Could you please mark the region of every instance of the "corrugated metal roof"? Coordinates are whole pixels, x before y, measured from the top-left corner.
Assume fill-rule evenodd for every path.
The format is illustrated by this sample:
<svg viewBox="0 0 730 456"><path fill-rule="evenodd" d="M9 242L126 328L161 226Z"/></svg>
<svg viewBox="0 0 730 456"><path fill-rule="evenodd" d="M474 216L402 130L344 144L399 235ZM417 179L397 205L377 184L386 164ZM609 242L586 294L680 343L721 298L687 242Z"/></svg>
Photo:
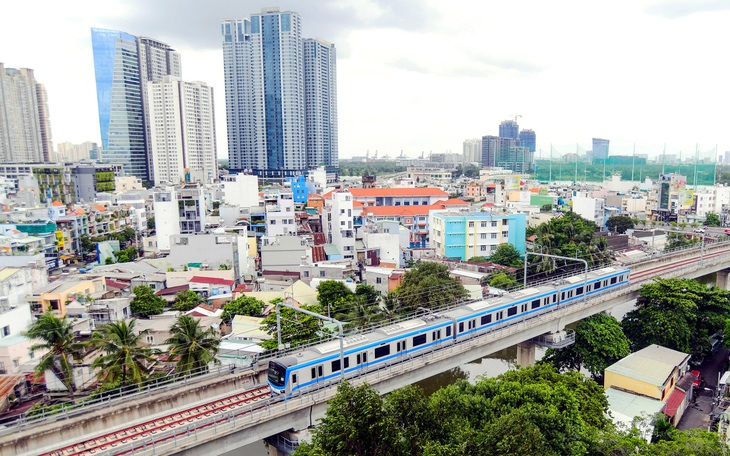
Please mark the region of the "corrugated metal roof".
<svg viewBox="0 0 730 456"><path fill-rule="evenodd" d="M667 401L664 409L664 413L669 417L674 417L679 407L686 398L686 394L678 389L675 388Z"/></svg>
<svg viewBox="0 0 730 456"><path fill-rule="evenodd" d="M606 372L611 372L649 384L662 387L673 371L675 367L682 365L688 359L690 355L654 344L629 355L610 366L606 368Z"/></svg>
<svg viewBox="0 0 730 456"><path fill-rule="evenodd" d="M645 412L650 416L660 412L664 406L664 403L658 400L611 388L605 391L605 393L608 399L609 407L611 411L617 412L627 417L642 416Z"/></svg>

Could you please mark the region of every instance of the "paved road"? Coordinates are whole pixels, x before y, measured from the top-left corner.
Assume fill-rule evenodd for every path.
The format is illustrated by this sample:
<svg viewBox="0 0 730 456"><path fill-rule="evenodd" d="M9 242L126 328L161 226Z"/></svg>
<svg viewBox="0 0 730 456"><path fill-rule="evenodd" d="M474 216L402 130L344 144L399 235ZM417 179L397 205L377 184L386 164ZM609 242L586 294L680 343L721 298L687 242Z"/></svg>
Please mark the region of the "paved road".
<svg viewBox="0 0 730 456"><path fill-rule="evenodd" d="M710 417L713 407L713 400L718 380L718 373L722 373L728 358L728 350L723 347L714 355L703 362L699 369L705 381L692 404L685 412L677 427L678 429L683 430L698 428L707 430L710 423Z"/></svg>

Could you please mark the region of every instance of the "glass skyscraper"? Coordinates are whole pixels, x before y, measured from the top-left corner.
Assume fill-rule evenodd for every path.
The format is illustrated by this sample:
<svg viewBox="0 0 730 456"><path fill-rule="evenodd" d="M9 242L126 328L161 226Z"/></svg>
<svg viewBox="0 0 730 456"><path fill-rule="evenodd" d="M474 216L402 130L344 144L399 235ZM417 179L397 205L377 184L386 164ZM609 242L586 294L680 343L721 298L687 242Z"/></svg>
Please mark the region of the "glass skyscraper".
<svg viewBox="0 0 730 456"><path fill-rule="evenodd" d="M514 139L518 139L519 126L517 122L513 120L506 120L501 122L499 126L499 137L506 138Z"/></svg>
<svg viewBox="0 0 730 456"><path fill-rule="evenodd" d="M301 36L301 19L297 13L289 11L282 12L275 8L264 8L261 13L251 15L251 19L222 21L222 27L229 164L231 172L251 171L261 176L281 178L300 175L306 169L322 164L335 168L338 163L335 56L334 46L321 40L303 40Z"/></svg>
<svg viewBox="0 0 730 456"><path fill-rule="evenodd" d="M594 159L607 159L609 155L609 140L597 138L592 138L592 153Z"/></svg>
<svg viewBox="0 0 730 456"><path fill-rule="evenodd" d="M146 95L146 82L160 78L172 72L174 76L180 76L180 60L178 55L165 44L146 38L139 38L121 31L92 28L92 44L94 60L100 128L103 149L102 157L105 162L122 164L126 173L146 181L154 179L151 164L151 154L147 147L149 135L147 124Z"/></svg>
<svg viewBox="0 0 730 456"><path fill-rule="evenodd" d="M530 129L526 129L519 132L519 140L520 146L529 149L529 151L534 153L536 150L536 135L534 131Z"/></svg>

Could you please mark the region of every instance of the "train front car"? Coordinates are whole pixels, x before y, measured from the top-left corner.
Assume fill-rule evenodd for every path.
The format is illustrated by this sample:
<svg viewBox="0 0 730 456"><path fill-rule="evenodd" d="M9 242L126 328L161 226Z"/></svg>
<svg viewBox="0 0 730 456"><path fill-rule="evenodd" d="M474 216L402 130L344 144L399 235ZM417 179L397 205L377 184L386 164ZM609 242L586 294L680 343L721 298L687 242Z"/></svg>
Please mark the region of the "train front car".
<svg viewBox="0 0 730 456"><path fill-rule="evenodd" d="M270 361L267 373L267 380L271 389L272 395L288 395L291 390L291 384L289 381L289 375L288 368L297 364L297 360L295 357L289 356Z"/></svg>

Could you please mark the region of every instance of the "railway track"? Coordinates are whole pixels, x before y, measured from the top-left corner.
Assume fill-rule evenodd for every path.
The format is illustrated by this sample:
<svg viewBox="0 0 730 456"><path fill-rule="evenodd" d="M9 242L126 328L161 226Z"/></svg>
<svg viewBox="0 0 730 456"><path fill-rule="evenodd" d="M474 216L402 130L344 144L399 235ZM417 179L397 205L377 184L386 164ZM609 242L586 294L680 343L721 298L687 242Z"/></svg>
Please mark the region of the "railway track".
<svg viewBox="0 0 730 456"><path fill-rule="evenodd" d="M696 263L700 260L697 258L688 258L690 259L685 259L643 270L635 272L632 271L630 279L632 283L643 282L657 276L660 276L662 272L672 270L684 266ZM703 261L709 259L730 254L726 251L721 251L717 252L711 252L705 253L702 259Z"/></svg>
<svg viewBox="0 0 730 456"><path fill-rule="evenodd" d="M131 454L148 446L150 439L159 434L159 439L155 439L155 443L171 440L188 432L188 426L207 420L197 428L212 426L227 419L224 415L230 412L250 413L268 405L271 398L269 386L262 386L182 410L175 413L119 429L41 454L46 456L89 455L118 455ZM641 283L668 271L698 262L700 260L695 257L657 266L631 273L631 283ZM703 260L729 254L725 250L704 253ZM219 420L209 418L221 415Z"/></svg>
<svg viewBox="0 0 730 456"><path fill-rule="evenodd" d="M256 388L182 410L175 413L120 429L42 454L44 456L56 456L114 454L118 455L131 454L145 446L142 440L164 433L157 442L173 439L176 435L186 433L186 426L214 416L236 411L241 408L246 407L249 413L264 406L264 400L270 398L270 390L268 386L261 386ZM213 426L217 421L208 421L207 426ZM259 401L263 404L257 408L254 404ZM119 452L114 452L115 448L119 448ZM139 447L133 444L138 441ZM175 433L176 428L181 432ZM226 419L221 416L221 421Z"/></svg>

